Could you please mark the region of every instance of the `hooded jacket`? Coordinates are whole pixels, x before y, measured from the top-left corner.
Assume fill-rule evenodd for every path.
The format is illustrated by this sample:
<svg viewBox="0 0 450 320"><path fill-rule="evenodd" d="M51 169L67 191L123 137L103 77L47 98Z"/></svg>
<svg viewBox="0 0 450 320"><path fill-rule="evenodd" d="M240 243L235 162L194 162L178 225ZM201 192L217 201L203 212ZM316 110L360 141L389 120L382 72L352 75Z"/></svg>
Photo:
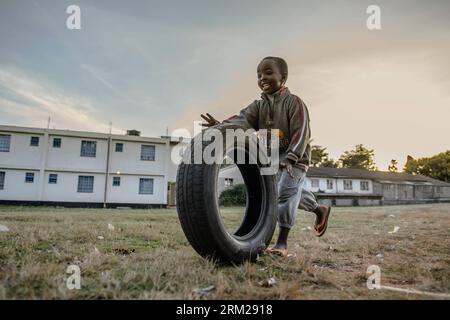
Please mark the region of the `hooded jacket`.
<svg viewBox="0 0 450 320"><path fill-rule="evenodd" d="M273 95L273 104L265 93L261 93L261 100L256 100L247 107L240 111L240 114L232 117L223 122L241 126L244 130L253 129L257 131L261 129L279 129L279 142L280 162L287 158L293 161L297 167L307 170L310 164L311 155L310 140L311 136L309 114L306 106L302 100L295 95L291 94L287 87L283 87Z"/></svg>

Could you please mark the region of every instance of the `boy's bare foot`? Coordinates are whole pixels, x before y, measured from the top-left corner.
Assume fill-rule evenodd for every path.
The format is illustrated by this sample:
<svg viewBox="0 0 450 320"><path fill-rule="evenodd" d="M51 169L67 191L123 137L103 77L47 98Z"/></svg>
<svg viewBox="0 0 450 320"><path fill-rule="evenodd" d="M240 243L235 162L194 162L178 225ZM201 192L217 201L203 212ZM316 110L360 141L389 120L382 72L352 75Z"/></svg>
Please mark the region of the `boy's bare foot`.
<svg viewBox="0 0 450 320"><path fill-rule="evenodd" d="M286 257L288 254L287 248L285 247L281 247L273 246L275 247L268 248L264 251L268 254L271 254L283 257Z"/></svg>
<svg viewBox="0 0 450 320"><path fill-rule="evenodd" d="M287 244L285 243L276 243L275 246L271 247L275 250L287 250Z"/></svg>
<svg viewBox="0 0 450 320"><path fill-rule="evenodd" d="M287 241L290 230L289 228L284 227L280 227L279 232L278 238L276 243L275 246L266 249L265 251L267 254L271 254L278 255L284 257L288 256L287 245Z"/></svg>
<svg viewBox="0 0 450 320"><path fill-rule="evenodd" d="M316 219L314 228L315 230L316 236L319 237L323 236L327 229L328 221L329 216L331 211L331 207L320 205L319 205L317 209L314 211L316 214Z"/></svg>

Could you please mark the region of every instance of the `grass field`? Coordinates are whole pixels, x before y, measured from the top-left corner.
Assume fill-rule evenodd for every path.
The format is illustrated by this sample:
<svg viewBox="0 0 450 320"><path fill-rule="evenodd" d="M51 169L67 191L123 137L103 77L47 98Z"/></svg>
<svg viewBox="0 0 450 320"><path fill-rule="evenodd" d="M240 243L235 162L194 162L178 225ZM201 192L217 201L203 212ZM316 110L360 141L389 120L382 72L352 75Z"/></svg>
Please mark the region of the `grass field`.
<svg viewBox="0 0 450 320"><path fill-rule="evenodd" d="M431 296L382 290L367 290L366 283L368 265L378 265L381 269L381 285L440 293L450 293L450 204L360 208L334 208L327 233L322 239L316 238L308 227L313 225L314 215L298 211L297 222L291 233L289 245L292 256L286 258L263 256L254 264L247 263L236 267L219 267L197 255L188 243L181 229L175 209L146 210L76 209L0 206L0 224L10 229L0 233L0 299L435 299ZM68 290L66 284L66 268L73 263L81 268L81 290ZM222 213L228 223L235 224L238 220L240 208L231 208ZM214 286L208 293L198 293L193 289ZM260 283L274 277L276 284L268 287ZM396 233L389 233L396 226L400 227Z"/></svg>

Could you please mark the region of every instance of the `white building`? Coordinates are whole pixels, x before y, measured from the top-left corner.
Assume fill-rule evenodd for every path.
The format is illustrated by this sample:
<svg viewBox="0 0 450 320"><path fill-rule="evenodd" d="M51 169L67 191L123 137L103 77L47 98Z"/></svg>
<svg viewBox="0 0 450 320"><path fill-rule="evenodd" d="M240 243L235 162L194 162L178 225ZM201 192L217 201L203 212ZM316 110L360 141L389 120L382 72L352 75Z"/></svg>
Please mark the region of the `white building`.
<svg viewBox="0 0 450 320"><path fill-rule="evenodd" d="M405 173L395 173L357 169L329 168L317 168L311 167L308 171L304 184L304 188L313 192L320 203L336 206L366 206L392 204L400 204L442 202L450 202L450 183L444 182L421 175L413 175ZM218 181L218 191L219 195L224 190L235 185L244 183L242 177L238 168L234 165L220 169Z"/></svg>
<svg viewBox="0 0 450 320"><path fill-rule="evenodd" d="M323 176L314 175L315 168L311 168L309 174L306 178L303 187L315 193L340 194L350 194L369 195L373 193L373 184L372 180L355 178L347 179L343 176L341 177L322 175ZM219 194L224 190L235 185L244 184L244 181L241 174L235 165L222 168L220 171L218 179L218 192Z"/></svg>
<svg viewBox="0 0 450 320"><path fill-rule="evenodd" d="M175 186L177 166L171 161L171 153L177 142L170 142L170 137L153 138L137 136L135 130L126 135L105 134L101 133L19 127L13 126L0 126L0 202L14 203L21 202L59 204L63 205L110 206L163 206L175 204Z"/></svg>

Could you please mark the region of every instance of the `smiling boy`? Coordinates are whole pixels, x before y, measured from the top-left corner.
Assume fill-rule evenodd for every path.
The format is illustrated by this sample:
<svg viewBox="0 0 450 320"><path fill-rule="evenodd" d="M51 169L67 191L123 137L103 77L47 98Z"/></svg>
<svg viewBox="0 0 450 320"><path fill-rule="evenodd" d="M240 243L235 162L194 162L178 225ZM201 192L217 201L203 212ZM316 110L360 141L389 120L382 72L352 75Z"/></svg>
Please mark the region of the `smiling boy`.
<svg viewBox="0 0 450 320"><path fill-rule="evenodd" d="M299 97L290 93L289 89L285 86L288 76L288 66L284 59L277 57L266 57L259 64L257 68L258 85L262 92L260 100L256 100L238 114L222 122L240 125L244 129L253 129L257 131L261 129L279 129L280 166L282 171L278 173L278 216L279 234L275 246L266 250L267 253L287 256L287 241L290 230L294 224L297 210L299 208L316 214L315 229L316 236L320 237L326 232L330 211L330 207L319 205L314 195L309 191L302 188L310 164L311 150L309 142L311 133L309 115L306 105ZM208 122L204 126L210 127L220 123L208 113L200 116Z"/></svg>

